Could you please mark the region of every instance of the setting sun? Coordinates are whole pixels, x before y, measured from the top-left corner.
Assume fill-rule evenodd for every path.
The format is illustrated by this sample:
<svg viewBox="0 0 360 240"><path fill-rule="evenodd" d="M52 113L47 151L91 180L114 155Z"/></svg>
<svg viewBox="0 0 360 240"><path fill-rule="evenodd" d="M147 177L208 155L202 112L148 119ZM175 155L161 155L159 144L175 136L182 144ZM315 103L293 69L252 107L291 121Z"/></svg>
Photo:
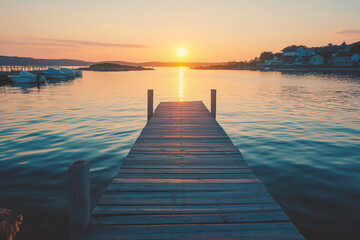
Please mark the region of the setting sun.
<svg viewBox="0 0 360 240"><path fill-rule="evenodd" d="M178 48L176 52L179 58L180 57L181 58L186 56L186 52L187 53L185 48Z"/></svg>

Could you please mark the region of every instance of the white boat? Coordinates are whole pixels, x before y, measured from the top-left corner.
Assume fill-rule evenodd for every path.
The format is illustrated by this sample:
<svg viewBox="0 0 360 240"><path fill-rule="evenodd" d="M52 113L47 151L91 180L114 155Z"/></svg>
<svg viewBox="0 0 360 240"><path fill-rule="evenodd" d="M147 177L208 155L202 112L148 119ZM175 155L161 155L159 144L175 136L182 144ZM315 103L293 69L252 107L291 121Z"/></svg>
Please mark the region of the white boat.
<svg viewBox="0 0 360 240"><path fill-rule="evenodd" d="M75 72L72 70L68 68L61 68L60 71L64 73L62 74L67 77L75 77Z"/></svg>
<svg viewBox="0 0 360 240"><path fill-rule="evenodd" d="M80 70L73 70L75 74L76 77L82 77L82 71Z"/></svg>
<svg viewBox="0 0 360 240"><path fill-rule="evenodd" d="M264 71L270 71L271 70L270 67L267 67L262 70Z"/></svg>
<svg viewBox="0 0 360 240"><path fill-rule="evenodd" d="M47 70L43 72L47 79L65 79L66 77L62 71L57 70L53 68L51 68L47 69Z"/></svg>
<svg viewBox="0 0 360 240"><path fill-rule="evenodd" d="M9 78L15 83L37 83L37 81L41 82L45 82L45 78L44 76L40 76L38 77L37 75L24 71L19 71L21 72L17 75L10 75Z"/></svg>

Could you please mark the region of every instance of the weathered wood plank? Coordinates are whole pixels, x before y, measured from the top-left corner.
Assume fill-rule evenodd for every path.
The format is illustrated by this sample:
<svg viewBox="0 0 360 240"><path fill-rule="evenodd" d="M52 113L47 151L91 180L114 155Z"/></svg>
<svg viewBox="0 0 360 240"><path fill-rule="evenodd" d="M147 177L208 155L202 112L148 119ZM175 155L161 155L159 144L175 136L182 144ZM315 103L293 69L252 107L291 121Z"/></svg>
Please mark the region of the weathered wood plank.
<svg viewBox="0 0 360 240"><path fill-rule="evenodd" d="M206 191L188 192L184 191L170 192L158 192L154 191L150 192L120 192L122 193L116 192L105 192L103 196L104 197L106 196L112 198L120 197L123 198L197 198L212 197L217 199L225 197L229 198L248 197L252 197L257 196L261 197L266 196L270 196L270 194L264 189L256 191L254 190L230 190L210 191Z"/></svg>
<svg viewBox="0 0 360 240"><path fill-rule="evenodd" d="M197 143L198 144L209 144L216 145L217 143L222 144L232 144L232 142L228 139L224 138L216 139L218 138L210 139L184 139L178 138L180 139L172 138L170 142L168 139L156 138L152 139L148 138L142 139L143 138L138 138L136 142L136 144L149 144L153 143L158 144L156 143L163 144L173 144L173 145L182 143L189 146L193 143L195 147Z"/></svg>
<svg viewBox="0 0 360 240"><path fill-rule="evenodd" d="M181 239L201 237L205 238L208 236L213 238L220 237L246 238L263 237L276 237L279 239L284 239L288 237L295 237L299 234L291 222L270 222L268 223L239 223L217 224L180 224L158 225L131 225L101 226L91 226L88 232L89 234L87 239L123 239L127 237L137 239ZM304 239L300 237L299 239Z"/></svg>
<svg viewBox="0 0 360 240"><path fill-rule="evenodd" d="M137 178L149 178L151 179L156 178L160 179L164 178L181 179L244 179L255 178L255 174L250 174L228 173L223 174L219 173L188 173L176 174L172 173L170 174L162 173L158 174L154 173L122 173L117 175L114 177L120 181L122 180L120 179Z"/></svg>
<svg viewBox="0 0 360 240"><path fill-rule="evenodd" d="M209 194L206 192L183 192L183 194L171 192L126 192L122 193L116 192L105 192L98 205L125 205L129 206L138 205L142 206L147 205L216 205L248 204L263 203L274 203L273 198L265 191L259 190L261 191L244 191L235 193L231 192L227 194L223 192L219 191L217 196L214 196L216 192ZM220 197L222 193L225 197ZM142 193L143 197L140 196Z"/></svg>
<svg viewBox="0 0 360 240"><path fill-rule="evenodd" d="M195 165L195 166L202 165L206 165L202 167L204 167L207 165L213 166L217 165L217 167L226 167L226 165L232 165L234 168L243 166L247 168L247 165L241 162L231 161L225 161L227 160L221 161L207 161L209 162L204 161L200 161L182 160L133 160L130 162L124 162L123 166L126 167L131 166L135 166L155 165L153 164L160 165L172 165L179 166L184 165L182 166L188 165L186 166Z"/></svg>
<svg viewBox="0 0 360 240"><path fill-rule="evenodd" d="M209 154L209 151L201 151L203 152L197 151L180 151L182 150L176 151L157 150L152 151L148 150L149 151L141 151L131 150L130 153L133 154L173 154L180 154L178 153L185 155L205 155ZM210 153L214 155L222 155L220 156L227 155L239 155L239 153L235 151L214 151Z"/></svg>
<svg viewBox="0 0 360 240"><path fill-rule="evenodd" d="M260 183L260 182L257 178L239 179L221 179L205 178L189 179L159 178L150 178L152 179L144 178L124 178L120 179L118 178L114 178L112 182L112 184L123 184L121 183L128 184L153 184L168 184L166 183L174 184L208 184L206 185L213 184L241 184L256 183Z"/></svg>
<svg viewBox="0 0 360 240"><path fill-rule="evenodd" d="M93 225L113 225L126 224L130 225L143 224L197 224L201 223L205 224L214 223L222 223L226 224L231 223L240 223L263 222L290 221L286 214L281 211L279 212L249 213L234 213L212 214L180 214L172 215L174 214L162 215L136 215L106 216L102 216L93 218L90 224Z"/></svg>
<svg viewBox="0 0 360 240"><path fill-rule="evenodd" d="M243 160L241 156L240 152L235 156L231 156L227 155L221 156L216 156L212 154L204 154L199 156L197 155L187 155L185 156L180 153L178 154L152 154L152 155L140 153L138 154L128 154L127 158L130 161L135 158L150 159L157 159L162 158L169 159L178 158L196 160Z"/></svg>
<svg viewBox="0 0 360 240"><path fill-rule="evenodd" d="M122 167L124 169L196 169L200 168L211 169L236 169L234 168L243 169L249 169L249 165L233 164L224 165L204 164L189 165L181 164L160 164L156 165L150 164L131 164L123 164Z"/></svg>
<svg viewBox="0 0 360 240"><path fill-rule="evenodd" d="M131 206L127 205L125 206L115 205L117 206L109 205L97 205L93 211L93 215L118 215L123 214L127 215L134 214L174 214L184 213L188 214L197 213L234 213L261 212L265 212L282 211L281 207L276 203L267 203L255 204L242 204L220 205L208 205L204 204L200 205L151 205Z"/></svg>
<svg viewBox="0 0 360 240"><path fill-rule="evenodd" d="M154 198L132 198L128 199L122 198L119 199L118 197L114 198L104 196L99 203L99 205L126 205L133 206L137 205L141 206L146 205L192 205L197 204L201 205L202 204L206 205L213 204L225 205L238 204L253 204L258 203L262 204L267 203L274 203L273 198L269 196L267 197L262 197L258 196L254 197L239 197L238 199L230 198L223 198L219 199L211 198L206 200L197 198Z"/></svg>
<svg viewBox="0 0 360 240"><path fill-rule="evenodd" d="M231 190L258 190L265 189L264 185L259 182L257 183L244 183L240 184L228 183L151 183L153 184L147 183L113 183L108 186L106 191L119 191L117 192L126 191L166 191L170 192L183 191L213 191L226 189Z"/></svg>
<svg viewBox="0 0 360 240"><path fill-rule="evenodd" d="M150 142L152 141L142 142L140 141L135 143L134 147L149 147L154 148L171 147L175 147L180 148L178 147L185 148L205 148L203 147L210 148L233 148L237 149L236 148L235 146L229 145L229 142L213 142L215 143L209 142L200 142L196 141L192 142L184 142L180 140L179 141L165 142Z"/></svg>
<svg viewBox="0 0 360 240"><path fill-rule="evenodd" d="M115 177L121 177L122 174L132 174L130 173L137 174L172 174L172 176L180 175L185 174L251 174L254 172L250 169L242 169L238 168L234 169L206 169L202 168L194 169L148 169L144 168L138 169L127 169L121 168Z"/></svg>
<svg viewBox="0 0 360 240"><path fill-rule="evenodd" d="M179 152L177 151L186 152L204 152L205 155L212 154L214 153L212 152L234 152L235 154L239 154L239 151L234 147L236 146L207 146L209 147L203 146L136 146L131 149L131 151L135 152L136 151L143 154L147 154L147 151L170 151Z"/></svg>

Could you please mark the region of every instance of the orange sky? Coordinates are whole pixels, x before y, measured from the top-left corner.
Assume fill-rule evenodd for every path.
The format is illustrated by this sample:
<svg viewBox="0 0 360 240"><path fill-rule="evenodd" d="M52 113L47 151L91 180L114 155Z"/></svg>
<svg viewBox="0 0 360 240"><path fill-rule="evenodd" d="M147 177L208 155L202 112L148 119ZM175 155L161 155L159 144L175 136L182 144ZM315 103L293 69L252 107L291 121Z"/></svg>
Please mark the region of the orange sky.
<svg viewBox="0 0 360 240"><path fill-rule="evenodd" d="M129 0L116 1L72 0L55 1L47 0L10 0L0 4L0 55L19 56L42 58L68 58L92 61L121 60L126 61L203 61L214 62L248 60L266 50L279 51L285 46L293 44L304 44L310 46L326 45L330 42L338 44L344 41L351 43L360 39L360 1L354 0L289 1L285 0L244 1L240 0L212 1L190 1L186 0L180 1L165 0L161 1ZM181 60L175 53L178 47L186 48L188 55Z"/></svg>

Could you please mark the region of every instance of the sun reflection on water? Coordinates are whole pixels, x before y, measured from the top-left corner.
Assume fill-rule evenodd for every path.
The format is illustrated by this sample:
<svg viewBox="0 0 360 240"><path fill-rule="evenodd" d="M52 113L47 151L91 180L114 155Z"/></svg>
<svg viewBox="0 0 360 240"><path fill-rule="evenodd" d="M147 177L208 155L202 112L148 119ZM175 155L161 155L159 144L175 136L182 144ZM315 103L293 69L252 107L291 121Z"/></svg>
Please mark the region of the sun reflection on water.
<svg viewBox="0 0 360 240"><path fill-rule="evenodd" d="M184 67L179 67L179 97L180 101L183 101L183 79Z"/></svg>

